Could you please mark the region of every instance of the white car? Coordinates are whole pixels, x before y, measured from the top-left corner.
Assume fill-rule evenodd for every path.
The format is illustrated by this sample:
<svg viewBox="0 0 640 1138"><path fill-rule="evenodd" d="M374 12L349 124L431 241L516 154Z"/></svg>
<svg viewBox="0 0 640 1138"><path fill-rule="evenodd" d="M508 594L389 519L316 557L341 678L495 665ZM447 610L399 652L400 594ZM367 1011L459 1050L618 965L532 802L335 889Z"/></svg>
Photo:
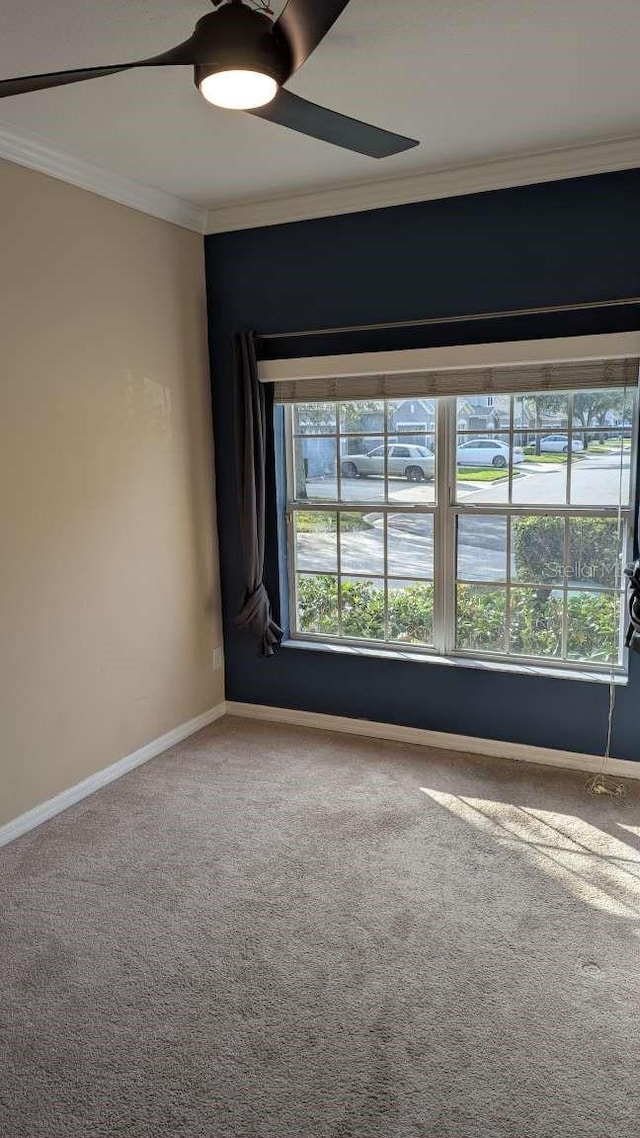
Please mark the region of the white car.
<svg viewBox="0 0 640 1138"><path fill-rule="evenodd" d="M524 461L524 450L520 447L510 448L504 441L482 437L469 440L457 446L457 464L461 466L507 468L509 464L510 455L512 450L514 465Z"/></svg>
<svg viewBox="0 0 640 1138"><path fill-rule="evenodd" d="M568 454L569 448L569 437L565 434L551 434L540 438L540 453L561 453ZM572 451L580 451L584 450L584 445L581 439L573 438L571 446Z"/></svg>
<svg viewBox="0 0 640 1138"><path fill-rule="evenodd" d="M403 477L416 482L434 478L435 458L433 452L425 446L410 444L390 444L376 448L365 454L355 454L344 456L341 462L341 472L344 477L365 477L369 475L385 475L385 449L387 452L387 470L389 476Z"/></svg>

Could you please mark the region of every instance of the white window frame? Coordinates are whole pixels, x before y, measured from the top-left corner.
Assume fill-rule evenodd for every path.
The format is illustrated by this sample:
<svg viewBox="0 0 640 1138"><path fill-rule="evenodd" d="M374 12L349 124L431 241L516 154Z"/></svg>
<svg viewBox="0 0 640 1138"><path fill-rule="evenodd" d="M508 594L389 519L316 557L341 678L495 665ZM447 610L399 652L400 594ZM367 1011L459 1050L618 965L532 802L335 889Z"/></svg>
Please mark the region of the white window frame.
<svg viewBox="0 0 640 1138"><path fill-rule="evenodd" d="M537 672L582 674L589 676L623 677L627 674L628 654L624 646L624 611L621 580L620 628L621 662L614 665L567 659L463 649L456 647L456 522L458 516L488 514L511 517L539 514L567 517L613 517L622 521L627 557L632 549L638 452L638 393L633 389L629 503L623 506L521 505L512 502L513 469L510 463L508 502L480 506L456 500L456 462L457 434L455 397L438 397L436 407L435 437L436 445L435 503L410 505L393 502L341 502L340 429L337 421L337 502L296 500L289 493L294 477L293 440L291 406L285 407L286 503L290 637L294 642L368 649L388 657L413 655L445 660L494 663L506 670L532 669ZM434 578L433 646L401 644L394 642L299 632L296 627L297 612L294 519L295 512L357 512L368 509L383 514L414 513L434 516ZM419 350L420 361L414 352L268 362L260 378L267 383L282 375L282 363L290 365L289 379L305 373L346 374L343 365L347 360L352 374L365 375L367 366L375 373L374 359L380 362L380 355L412 357L396 370L412 370L420 362L425 367L430 353L439 356L442 365L442 352L453 352L449 366L470 366L469 349L464 348L462 362L456 362L455 349ZM496 347L500 361L527 363L532 358L566 359L595 358L606 353L606 340L622 347L618 355L639 355L640 338L637 333L582 338L585 351L577 351L578 340L552 341L553 355L544 342L536 342L535 350L522 359L529 344L482 346L480 365L488 363L487 348ZM385 410L384 429L378 433L386 448L396 442L397 430L389 431L389 417ZM386 533L385 525L384 564L385 613L388 595ZM509 438L520 432L515 424L511 399ZM567 638L567 604L563 606L563 646ZM569 422L573 419L570 393ZM385 453L385 482L388 448Z"/></svg>

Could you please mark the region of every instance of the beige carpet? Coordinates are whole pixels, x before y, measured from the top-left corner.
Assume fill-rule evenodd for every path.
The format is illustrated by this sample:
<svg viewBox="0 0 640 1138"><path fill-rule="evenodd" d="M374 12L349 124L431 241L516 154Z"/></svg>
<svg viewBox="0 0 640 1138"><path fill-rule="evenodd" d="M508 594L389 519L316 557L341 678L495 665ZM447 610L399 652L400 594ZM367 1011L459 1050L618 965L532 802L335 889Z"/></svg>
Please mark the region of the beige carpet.
<svg viewBox="0 0 640 1138"><path fill-rule="evenodd" d="M581 775L228 718L107 788L0 852L0 1133L6 1138L285 1138L499 1138L637 1138L640 1102L639 996L640 807L636 783L625 804L588 799Z"/></svg>

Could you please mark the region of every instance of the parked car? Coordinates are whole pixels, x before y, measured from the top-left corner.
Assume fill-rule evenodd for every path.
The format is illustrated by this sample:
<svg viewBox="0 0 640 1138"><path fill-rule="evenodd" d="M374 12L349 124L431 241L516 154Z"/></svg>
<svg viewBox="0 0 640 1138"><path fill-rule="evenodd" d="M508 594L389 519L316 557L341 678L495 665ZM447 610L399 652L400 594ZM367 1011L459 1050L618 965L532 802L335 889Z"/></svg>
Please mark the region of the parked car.
<svg viewBox="0 0 640 1138"><path fill-rule="evenodd" d="M569 437L565 434L551 434L540 438L540 449L541 453L562 453L567 454L569 450ZM572 451L580 451L584 450L584 445L582 440L574 437L571 446Z"/></svg>
<svg viewBox="0 0 640 1138"><path fill-rule="evenodd" d="M508 467L511 449L513 453L513 464L524 462L524 450L520 447L511 448L505 442L496 439L479 437L457 445L457 465L462 466L480 467L491 466L498 468Z"/></svg>
<svg viewBox="0 0 640 1138"><path fill-rule="evenodd" d="M416 482L434 478L435 458L433 452L425 446L410 444L393 444L385 446L379 446L365 454L353 454L344 456L341 462L341 470L344 477L365 477L371 475L385 475L385 449L387 453L387 468L389 476L406 478Z"/></svg>

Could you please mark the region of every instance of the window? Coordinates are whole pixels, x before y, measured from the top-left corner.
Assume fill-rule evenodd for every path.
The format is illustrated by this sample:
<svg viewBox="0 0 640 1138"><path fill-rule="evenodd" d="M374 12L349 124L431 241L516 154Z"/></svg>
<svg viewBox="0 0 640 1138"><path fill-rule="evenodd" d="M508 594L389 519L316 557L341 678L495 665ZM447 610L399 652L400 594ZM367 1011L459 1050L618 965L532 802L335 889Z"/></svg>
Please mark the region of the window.
<svg viewBox="0 0 640 1138"><path fill-rule="evenodd" d="M424 422L420 424L421 441L398 442L401 427L415 436L416 426L398 419L397 408L408 401L390 398L290 404L285 408L287 449L287 510L291 637L399 650L597 672L624 671L624 590L622 568L631 555L637 412L635 386L609 386L495 394L488 405L486 395L417 396Z"/></svg>

